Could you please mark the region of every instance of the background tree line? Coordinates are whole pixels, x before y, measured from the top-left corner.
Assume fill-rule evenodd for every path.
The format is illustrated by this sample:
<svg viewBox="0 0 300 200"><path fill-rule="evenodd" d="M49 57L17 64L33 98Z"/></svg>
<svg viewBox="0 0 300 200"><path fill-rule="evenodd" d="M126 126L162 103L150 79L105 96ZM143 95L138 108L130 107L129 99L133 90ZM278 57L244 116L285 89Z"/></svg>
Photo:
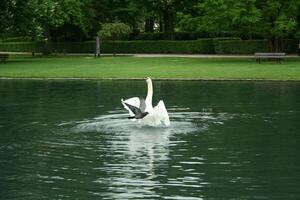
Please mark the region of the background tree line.
<svg viewBox="0 0 300 200"><path fill-rule="evenodd" d="M130 38L125 39L133 39L142 34L160 34L159 39L173 40L178 32L198 33L199 37L218 37L222 36L231 37L240 37L244 39L267 39L271 50L276 48L281 39L286 38L300 38L300 0L266 0L262 1L258 0L1 0L0 7L0 37L27 36L33 40L37 41L47 39L53 41L80 41L91 40L106 23L123 23L129 26L131 31ZM184 37L181 39L189 39Z"/></svg>

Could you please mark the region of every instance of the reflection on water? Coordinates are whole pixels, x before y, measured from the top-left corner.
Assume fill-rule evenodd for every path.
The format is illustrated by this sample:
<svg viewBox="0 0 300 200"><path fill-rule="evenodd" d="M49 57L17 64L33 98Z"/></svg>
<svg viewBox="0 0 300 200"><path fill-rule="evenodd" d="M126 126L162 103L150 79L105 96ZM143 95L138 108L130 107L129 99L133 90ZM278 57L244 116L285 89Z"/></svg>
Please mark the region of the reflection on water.
<svg viewBox="0 0 300 200"><path fill-rule="evenodd" d="M300 108L300 85L296 83L285 83L269 84L265 83L183 82L158 82L154 83L155 97L164 100L169 111L171 123L170 127L153 127L143 126L127 119L127 113L120 104L120 99L139 90L137 96L145 94L144 81L76 81L72 82L56 81L0 81L0 131L1 135L0 146L0 199L191 199L195 200L208 199L285 199L290 200L300 198L299 148L300 142L299 132Z"/></svg>
<svg viewBox="0 0 300 200"><path fill-rule="evenodd" d="M77 122L65 122L58 125L61 126L67 126L67 129L73 126L72 130L76 133L87 133L96 132L101 134L106 137L108 144L106 152L113 152L111 156L118 163L112 162L105 162L102 167L95 167L94 170L104 171L111 175L107 177L99 177L94 181L95 183L104 184L109 186L109 191L105 193L92 193L92 194L111 199L118 199L131 198L135 199L144 198L161 198L160 194L156 192L156 189L162 189L165 187L178 187L194 189L199 189L203 185L209 184L196 175L193 169L189 169L185 170L189 176L167 179L167 183L162 183L158 180L166 176L156 172L160 168L168 168L170 157L170 148L186 142L182 140L170 140L171 137L176 137L176 134L200 134L208 129L209 125L214 123L223 124L228 117L223 113L216 115L206 112L192 112L187 108L174 107L169 109L169 113L171 121L171 127L151 127L142 125L127 119L127 113L125 114L120 110L108 111L108 114L91 119ZM180 168L180 165L194 165L203 164L204 159L201 157L192 157L193 161L176 163L172 168ZM178 199L203 199L198 197L176 196L165 197L165 198ZM188 149L180 149L183 151Z"/></svg>

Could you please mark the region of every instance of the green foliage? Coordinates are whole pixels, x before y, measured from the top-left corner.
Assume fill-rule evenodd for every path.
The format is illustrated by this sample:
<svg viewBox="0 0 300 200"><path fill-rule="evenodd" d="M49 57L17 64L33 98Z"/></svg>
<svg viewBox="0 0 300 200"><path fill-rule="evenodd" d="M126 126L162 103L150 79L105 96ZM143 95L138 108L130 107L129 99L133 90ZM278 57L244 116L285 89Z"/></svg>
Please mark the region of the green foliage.
<svg viewBox="0 0 300 200"><path fill-rule="evenodd" d="M0 43L0 51L9 52L42 52L44 48L43 47L43 43L39 42L2 42L4 43Z"/></svg>
<svg viewBox="0 0 300 200"><path fill-rule="evenodd" d="M295 38L299 40L300 40L300 29L296 34L295 32Z"/></svg>
<svg viewBox="0 0 300 200"><path fill-rule="evenodd" d="M115 40L128 39L129 35L132 31L130 27L126 24L122 23L107 23L103 24L101 29L98 33L98 37L99 36L101 40Z"/></svg>
<svg viewBox="0 0 300 200"><path fill-rule="evenodd" d="M95 43L92 41L88 42L68 42L58 43L50 42L47 44L47 48L45 51L45 43L41 42L10 42L0 43L0 51L9 52L43 52L47 51L47 53L93 53L95 48Z"/></svg>
<svg viewBox="0 0 300 200"><path fill-rule="evenodd" d="M114 50L118 53L214 53L213 43L211 39L202 39L204 40L188 41L169 41L165 40L161 41L130 41L104 42L102 46L103 52L108 53L112 53Z"/></svg>
<svg viewBox="0 0 300 200"><path fill-rule="evenodd" d="M228 40L226 41L220 41L215 44L215 49L216 53L221 54L252 54L256 52L266 52L267 50L267 41L265 40L239 40L241 41L237 40L232 41Z"/></svg>
<svg viewBox="0 0 300 200"><path fill-rule="evenodd" d="M86 34L87 34L91 26L89 22L94 15L92 7L92 0L42 0L44 1L36 0L17 0L12 9L16 12L13 16L14 21L12 24L15 28L15 34L23 36L30 36L36 40L42 40L45 38L51 39L51 35L50 32L66 25L71 24Z"/></svg>
<svg viewBox="0 0 300 200"><path fill-rule="evenodd" d="M174 40L196 40L199 38L204 38L208 35L206 33L202 32L175 32L174 35ZM164 33L161 33L158 32L154 33L141 33L134 37L133 39L136 40L164 40L165 38L165 37Z"/></svg>
<svg viewBox="0 0 300 200"><path fill-rule="evenodd" d="M1 1L0 6L0 38L2 38L6 37L8 33L12 30L13 20L12 14L13 12L13 1L11 0L3 0L5 1Z"/></svg>
<svg viewBox="0 0 300 200"><path fill-rule="evenodd" d="M216 43L215 44L215 50L217 54L252 54L256 52L266 52L268 51L267 46L268 41L266 40L235 40L233 41L220 41ZM282 40L281 43L279 51L287 53L293 53L297 52L297 40Z"/></svg>
<svg viewBox="0 0 300 200"><path fill-rule="evenodd" d="M101 45L101 52L104 53L214 53L213 39L201 39L203 40L189 41L129 41L104 41ZM48 42L47 50L53 53L93 53L95 48L95 44L94 40L89 42L68 42L58 43ZM44 52L44 44L40 42L16 42L14 43L11 42L7 43L0 43L0 51L27 52Z"/></svg>
<svg viewBox="0 0 300 200"><path fill-rule="evenodd" d="M194 8L194 14L188 13L178 13L178 25L181 30L194 30L207 32L214 35L219 35L224 32L230 32L231 36L240 35L238 34L245 35L248 37L255 33L255 26L258 22L260 18L260 14L258 8L255 7L256 0L241 0L237 1L233 0L204 0L202 1L198 1L198 4Z"/></svg>
<svg viewBox="0 0 300 200"><path fill-rule="evenodd" d="M296 53L298 50L298 45L299 41L295 39L283 39L280 43L280 47L279 51L285 52L288 53Z"/></svg>
<svg viewBox="0 0 300 200"><path fill-rule="evenodd" d="M260 10L261 15L261 19L257 25L256 30L267 39L278 38L283 38L291 34L296 28L297 23L296 21L296 17L299 13L300 2L298 1L275 0L270 0L264 1L259 2L257 6Z"/></svg>
<svg viewBox="0 0 300 200"><path fill-rule="evenodd" d="M204 39L185 41L165 41L167 40L158 41L103 41L101 45L101 52L104 53L181 53L185 54L189 53L210 54L214 53L221 54L251 54L257 52L267 52L267 40L240 40L240 38L216 38L214 39ZM88 42L63 42L59 43L49 42L47 47L49 52L54 53L94 53L95 49L95 41L90 41ZM43 42L0 42L0 51L15 52L43 52L45 47ZM293 53L297 52L297 48L298 40L281 40L280 51L288 53Z"/></svg>
<svg viewBox="0 0 300 200"><path fill-rule="evenodd" d="M226 31L231 33L231 36L241 36L250 39L254 36L258 35L266 39L278 38L285 38L295 33L297 25L299 22L300 1L288 0L268 0L264 1L250 0L241 0L237 1L233 0L202 0L193 8L195 9L194 14L178 12L178 27L182 30L191 30L204 31L212 34L219 33Z"/></svg>
<svg viewBox="0 0 300 200"><path fill-rule="evenodd" d="M141 33L134 37L133 39L136 40L163 40L164 36L164 34L159 32L154 32L156 33Z"/></svg>
<svg viewBox="0 0 300 200"><path fill-rule="evenodd" d="M47 38L51 41L81 41L90 40L96 35L100 28L100 24L103 24L101 35L106 39L115 40L126 39L129 31L128 27L113 27L117 24L123 23L129 25L133 31L132 37L138 35L136 39L143 40L147 40L151 39L158 40L189 40L204 37L219 37L223 36L236 37L240 37L244 39L262 38L274 41L279 39L288 38L299 37L300 17L300 0L266 0L262 1L256 0L148 0L141 1L137 0L37 0L5 0L0 3L0 39L7 37L24 36L28 36L37 41L43 41ZM120 30L113 34L112 28ZM152 35L147 35L147 33L159 32ZM144 34L137 34L147 32Z"/></svg>
<svg viewBox="0 0 300 200"><path fill-rule="evenodd" d="M32 37L26 36L22 37L8 37L1 40L0 41L1 42L24 42L33 40L30 38Z"/></svg>

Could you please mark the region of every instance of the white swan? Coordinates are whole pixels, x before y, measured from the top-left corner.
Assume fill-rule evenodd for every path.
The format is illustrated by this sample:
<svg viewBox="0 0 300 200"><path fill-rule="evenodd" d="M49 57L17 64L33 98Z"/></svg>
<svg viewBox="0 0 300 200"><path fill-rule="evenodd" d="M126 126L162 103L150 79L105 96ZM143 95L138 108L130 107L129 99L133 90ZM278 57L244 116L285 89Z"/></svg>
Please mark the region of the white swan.
<svg viewBox="0 0 300 200"><path fill-rule="evenodd" d="M151 126L158 126L160 125L169 126L170 124L168 113L162 100L161 99L157 105L158 106L153 107L152 105L153 87L151 79L149 77L145 77L148 89L146 99L144 100L143 98L135 97L125 100L121 99L121 103L123 104L124 108L128 110L129 112L130 117L128 117L128 118L143 124Z"/></svg>

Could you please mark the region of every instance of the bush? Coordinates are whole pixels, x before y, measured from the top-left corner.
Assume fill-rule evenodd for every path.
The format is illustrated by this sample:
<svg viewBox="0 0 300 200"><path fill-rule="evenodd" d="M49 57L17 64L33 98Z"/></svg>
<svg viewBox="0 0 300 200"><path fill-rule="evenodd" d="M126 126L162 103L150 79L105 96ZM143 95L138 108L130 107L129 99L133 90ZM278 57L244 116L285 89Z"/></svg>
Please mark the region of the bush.
<svg viewBox="0 0 300 200"><path fill-rule="evenodd" d="M23 37L11 37L5 38L0 40L2 42L27 42L32 41L31 37L25 36Z"/></svg>
<svg viewBox="0 0 300 200"><path fill-rule="evenodd" d="M105 23L101 25L101 30L97 33L101 40L115 40L128 39L129 36L132 31L130 27L127 24L123 23Z"/></svg>
<svg viewBox="0 0 300 200"><path fill-rule="evenodd" d="M268 50L268 41L266 40L236 40L234 41L220 41L215 44L215 52L218 54L252 54L256 52L267 52ZM297 52L297 40L289 40L285 39L280 42L281 43L280 47L281 45L280 51L288 53L293 53Z"/></svg>
<svg viewBox="0 0 300 200"><path fill-rule="evenodd" d="M133 40L163 40L164 38L164 34L162 33L139 33L137 36L133 37Z"/></svg>
<svg viewBox="0 0 300 200"><path fill-rule="evenodd" d="M217 38L213 38L214 42L227 41L232 41L241 40L241 38L237 37L215 37Z"/></svg>
<svg viewBox="0 0 300 200"><path fill-rule="evenodd" d="M238 37L215 37L217 38L213 38L213 42L214 50L215 54L218 50L218 46L219 42L226 41L238 41L242 40Z"/></svg>
<svg viewBox="0 0 300 200"><path fill-rule="evenodd" d="M290 53L296 53L298 50L298 40L289 39L285 39L283 40L282 40L280 44L282 44L279 46L281 46L280 50L283 52Z"/></svg>
<svg viewBox="0 0 300 200"><path fill-rule="evenodd" d="M205 38L207 37L206 33L200 32L175 32L174 35L174 39L177 40L196 40L199 38ZM139 34L131 39L135 40L165 40L165 34L163 33L139 33Z"/></svg>
<svg viewBox="0 0 300 200"><path fill-rule="evenodd" d="M105 41L101 43L101 53L190 53L209 54L213 53L224 54L251 54L257 52L267 52L267 40L242 40L238 39L234 40L228 40L222 39L220 42L215 39L198 39L200 40L180 41L169 41L165 40L157 41ZM87 42L67 42L57 43L49 42L47 47L51 53L95 53L95 41L89 41ZM44 48L44 43L40 42L11 42L1 43L0 41L0 51L7 52L43 52ZM281 51L288 53L293 53L297 52L297 40L282 40L281 45Z"/></svg>
<svg viewBox="0 0 300 200"><path fill-rule="evenodd" d="M234 41L220 41L215 44L215 50L217 54L251 54L257 52L266 52L267 50L267 41L265 40L236 40Z"/></svg>
<svg viewBox="0 0 300 200"><path fill-rule="evenodd" d="M90 41L86 42L71 42L53 43L49 43L52 53L95 53L95 42L93 41Z"/></svg>
<svg viewBox="0 0 300 200"><path fill-rule="evenodd" d="M7 52L41 52L43 49L43 44L38 42L7 42L3 43L0 43L0 51Z"/></svg>
<svg viewBox="0 0 300 200"><path fill-rule="evenodd" d="M102 47L102 53L113 53L114 49L118 53L205 53L214 53L213 43L211 39L204 39L206 40L186 41L169 41L165 40L159 41L129 41L103 42Z"/></svg>
<svg viewBox="0 0 300 200"><path fill-rule="evenodd" d="M189 41L125 41L105 41L101 43L101 53L214 53L213 43L211 39L201 39L203 40ZM95 41L90 41L88 42L73 42L55 43L49 42L47 48L47 49L53 53L95 53ZM0 43L0 51L15 52L43 52L44 44L35 42L23 42L21 43Z"/></svg>
<svg viewBox="0 0 300 200"><path fill-rule="evenodd" d="M51 53L94 53L95 45L93 41L89 42L69 42L57 43L49 42L47 45L47 50ZM0 43L0 51L7 52L44 52L45 48L45 43L39 42L9 42L5 43Z"/></svg>

